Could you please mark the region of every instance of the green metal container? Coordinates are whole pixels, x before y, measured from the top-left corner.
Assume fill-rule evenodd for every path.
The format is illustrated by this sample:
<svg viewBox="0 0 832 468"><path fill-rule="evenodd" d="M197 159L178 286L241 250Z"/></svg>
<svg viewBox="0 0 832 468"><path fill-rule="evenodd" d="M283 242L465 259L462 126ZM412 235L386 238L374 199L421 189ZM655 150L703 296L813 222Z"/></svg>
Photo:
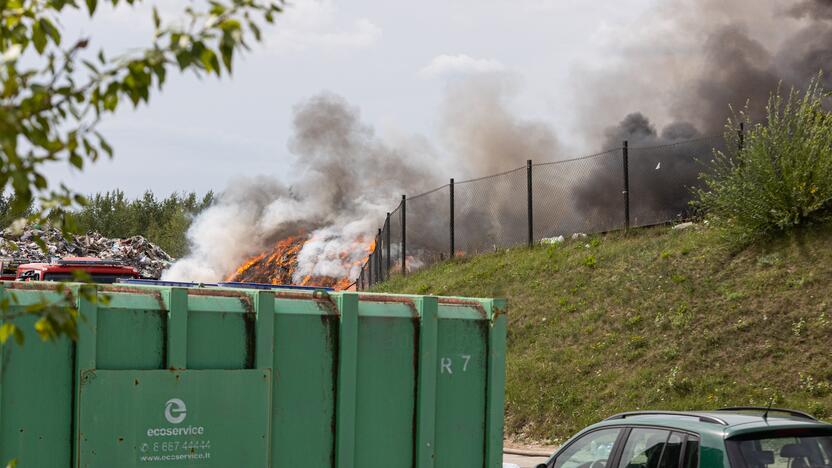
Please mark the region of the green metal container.
<svg viewBox="0 0 832 468"><path fill-rule="evenodd" d="M7 341L0 356L0 466L15 458L20 468L82 467L87 468L141 467L412 468L496 468L501 466L505 343L505 302L498 300L364 294L342 292L141 286L100 286L98 304L56 290L53 283L5 283L1 300L9 300L11 314L39 301L74 301L83 316L77 341L40 342L32 330L34 317L15 319L29 333L23 347Z"/></svg>

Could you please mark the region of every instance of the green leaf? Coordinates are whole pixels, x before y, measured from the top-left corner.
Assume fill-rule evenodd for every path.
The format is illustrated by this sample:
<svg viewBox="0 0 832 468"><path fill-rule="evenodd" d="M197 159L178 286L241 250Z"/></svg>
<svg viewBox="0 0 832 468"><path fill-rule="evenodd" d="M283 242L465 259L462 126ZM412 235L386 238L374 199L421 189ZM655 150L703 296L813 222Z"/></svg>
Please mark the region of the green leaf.
<svg viewBox="0 0 832 468"><path fill-rule="evenodd" d="M70 164L80 170L84 169L83 168L83 158L79 155L77 153L74 153L70 154L69 159Z"/></svg>
<svg viewBox="0 0 832 468"><path fill-rule="evenodd" d="M17 459L12 459L7 463L6 468L16 468L17 466Z"/></svg>
<svg viewBox="0 0 832 468"><path fill-rule="evenodd" d="M0 344L5 344L9 337L13 336L17 327L13 324L9 322L4 322L0 327Z"/></svg>
<svg viewBox="0 0 832 468"><path fill-rule="evenodd" d="M217 2L212 2L212 6L210 10L209 9L210 14L216 16L220 16L224 14L226 10L225 6Z"/></svg>
<svg viewBox="0 0 832 468"><path fill-rule="evenodd" d="M41 190L45 189L48 185L46 178L42 175L38 173L33 173L34 179L34 183L35 187Z"/></svg>
<svg viewBox="0 0 832 468"><path fill-rule="evenodd" d="M215 52L209 48L205 47L202 51L200 55L200 60L206 71L211 72L215 72L218 76L220 73L219 62Z"/></svg>
<svg viewBox="0 0 832 468"><path fill-rule="evenodd" d="M96 9L97 5L97 0L86 0L86 4L90 15L91 17L93 15Z"/></svg>
<svg viewBox="0 0 832 468"><path fill-rule="evenodd" d="M262 34L260 28L253 22L249 22L249 27L251 31L255 38L258 42L262 40Z"/></svg>
<svg viewBox="0 0 832 468"><path fill-rule="evenodd" d="M4 322L0 327L0 344L5 344L8 340L9 337L13 337L15 341L18 345L22 345L24 342L24 336L21 329L12 323L10 322Z"/></svg>
<svg viewBox="0 0 832 468"><path fill-rule="evenodd" d="M35 330L40 336L43 341L47 341L55 334L54 329L46 317L41 317L34 325Z"/></svg>
<svg viewBox="0 0 832 468"><path fill-rule="evenodd" d="M91 71L95 74L98 74L99 72L98 68L91 62L87 60L82 60L83 65L85 66Z"/></svg>
<svg viewBox="0 0 832 468"><path fill-rule="evenodd" d="M179 66L180 70L184 70L186 68L192 63L193 59L190 53L186 51L181 51L176 54L176 61Z"/></svg>
<svg viewBox="0 0 832 468"><path fill-rule="evenodd" d="M161 20L157 9L155 5L152 10L153 12L153 19L154 25L156 29L159 29L161 24Z"/></svg>
<svg viewBox="0 0 832 468"><path fill-rule="evenodd" d="M55 44L59 45L61 41L60 31L46 18L41 18L39 22L40 22L42 28Z"/></svg>
<svg viewBox="0 0 832 468"><path fill-rule="evenodd" d="M104 138L99 135L99 144L102 149L106 152L109 157L113 157L113 150L112 148Z"/></svg>
<svg viewBox="0 0 832 468"><path fill-rule="evenodd" d="M42 54L46 47L47 43L47 39L46 34L41 25L41 22L35 22L32 26L32 40L36 50L40 54Z"/></svg>
<svg viewBox="0 0 832 468"><path fill-rule="evenodd" d="M220 23L220 27L222 31L227 32L238 30L242 27L238 20L229 18L224 20Z"/></svg>
<svg viewBox="0 0 832 468"><path fill-rule="evenodd" d="M230 74L232 72L233 54L233 46L225 44L220 45L220 51L223 63Z"/></svg>

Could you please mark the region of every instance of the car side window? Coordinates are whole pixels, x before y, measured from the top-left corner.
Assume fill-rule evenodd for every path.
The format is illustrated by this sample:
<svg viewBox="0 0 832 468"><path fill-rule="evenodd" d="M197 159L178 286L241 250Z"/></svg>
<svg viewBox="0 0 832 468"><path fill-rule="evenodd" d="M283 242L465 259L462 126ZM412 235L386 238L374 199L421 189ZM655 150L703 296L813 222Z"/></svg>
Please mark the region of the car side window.
<svg viewBox="0 0 832 468"><path fill-rule="evenodd" d="M688 435L687 438L684 453L684 461L683 468L697 468L699 463L699 448L700 446L698 438L694 436Z"/></svg>
<svg viewBox="0 0 832 468"><path fill-rule="evenodd" d="M554 461L553 468L606 468L608 462L612 454L615 443L622 429L618 428L611 428L594 431L585 435L571 444L561 453L557 457Z"/></svg>
<svg viewBox="0 0 832 468"><path fill-rule="evenodd" d="M670 435L670 431L650 428L633 428L630 433L619 464L619 468L659 468L659 465L663 451Z"/></svg>
<svg viewBox="0 0 832 468"><path fill-rule="evenodd" d="M682 448L684 435L679 433L673 432L669 437L665 446L659 465L660 468L679 468L682 454Z"/></svg>

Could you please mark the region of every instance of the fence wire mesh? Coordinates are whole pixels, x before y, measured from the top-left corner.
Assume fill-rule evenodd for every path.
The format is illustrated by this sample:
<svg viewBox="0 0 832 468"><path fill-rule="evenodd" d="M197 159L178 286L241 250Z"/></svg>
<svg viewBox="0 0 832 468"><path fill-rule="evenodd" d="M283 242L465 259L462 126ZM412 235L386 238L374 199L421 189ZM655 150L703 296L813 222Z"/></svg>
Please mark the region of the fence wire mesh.
<svg viewBox="0 0 832 468"><path fill-rule="evenodd" d="M578 233L602 232L623 228L625 224L622 169L623 165L622 153L620 149L576 159L533 165L533 180L534 240Z"/></svg>
<svg viewBox="0 0 832 468"><path fill-rule="evenodd" d="M698 175L706 169L706 164L711 158L715 146L719 146L722 137L707 137L699 139L658 146L629 148L630 206L630 225L634 227L655 225L689 217L691 212L689 203L693 196L693 190L700 185Z"/></svg>
<svg viewBox="0 0 832 468"><path fill-rule="evenodd" d="M388 228L390 241L390 252L389 263L390 264L385 264L385 269L389 265L388 276L401 272L401 258L402 228L402 218L401 202L390 214L390 219Z"/></svg>
<svg viewBox="0 0 832 468"><path fill-rule="evenodd" d="M455 242L457 255L469 255L525 243L528 235L527 228L527 178L526 167L522 167L497 175L455 183Z"/></svg>
<svg viewBox="0 0 832 468"><path fill-rule="evenodd" d="M722 136L710 136L669 144L648 146L630 145L625 153L623 147L579 158L540 163L521 167L502 173L442 186L412 197L392 211L388 222L382 219L382 231L377 244L356 281L356 289L363 290L402 271L402 249L406 254L407 273L454 256L469 255L525 244L530 241L579 233L599 233L631 227L648 226L683 219L690 215L689 203L699 182L698 175L706 170L715 150L729 151ZM533 200L529 205L529 190Z"/></svg>
<svg viewBox="0 0 832 468"><path fill-rule="evenodd" d="M407 199L407 234L406 263L408 272L417 270L423 267L445 259L449 257L450 219L450 186L446 185L433 190Z"/></svg>

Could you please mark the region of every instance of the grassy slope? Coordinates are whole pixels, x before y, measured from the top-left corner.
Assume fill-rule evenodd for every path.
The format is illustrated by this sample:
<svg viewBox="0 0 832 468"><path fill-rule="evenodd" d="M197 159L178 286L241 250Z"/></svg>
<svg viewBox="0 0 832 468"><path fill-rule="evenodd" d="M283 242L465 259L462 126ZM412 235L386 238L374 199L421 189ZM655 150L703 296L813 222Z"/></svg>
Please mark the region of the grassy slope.
<svg viewBox="0 0 832 468"><path fill-rule="evenodd" d="M521 248L441 264L431 269L378 286L377 290L425 294L506 297L509 301L509 353L507 361L507 433L518 438L558 441L588 424L619 411L639 409L697 409L743 404L765 405L774 396L776 404L808 410L820 416L832 416L832 228L818 228L734 252L711 230L702 228L674 231L664 227L593 237L530 250Z"/></svg>

